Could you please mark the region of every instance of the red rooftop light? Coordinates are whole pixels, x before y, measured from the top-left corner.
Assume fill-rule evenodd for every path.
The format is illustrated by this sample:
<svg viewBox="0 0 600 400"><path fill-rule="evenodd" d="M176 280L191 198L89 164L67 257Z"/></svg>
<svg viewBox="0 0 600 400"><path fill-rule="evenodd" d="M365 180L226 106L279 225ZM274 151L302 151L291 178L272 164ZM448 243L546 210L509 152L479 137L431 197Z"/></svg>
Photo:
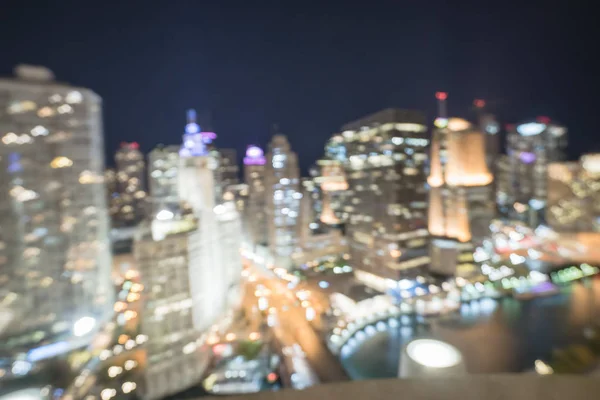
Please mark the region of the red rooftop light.
<svg viewBox="0 0 600 400"><path fill-rule="evenodd" d="M482 99L475 99L473 103L475 107L480 108L481 108L485 107L486 101Z"/></svg>
<svg viewBox="0 0 600 400"><path fill-rule="evenodd" d="M441 100L446 100L448 95L447 92L436 92L435 97L436 95L436 99Z"/></svg>
<svg viewBox="0 0 600 400"><path fill-rule="evenodd" d="M132 142L130 145L131 148L135 149L139 149L139 145L138 142Z"/></svg>
<svg viewBox="0 0 600 400"><path fill-rule="evenodd" d="M548 124L552 121L551 120L549 117L545 116L538 116L536 120L537 120L537 122L544 124Z"/></svg>
<svg viewBox="0 0 600 400"><path fill-rule="evenodd" d="M506 124L506 126L505 126L507 131L511 131L514 130L515 126L515 124Z"/></svg>

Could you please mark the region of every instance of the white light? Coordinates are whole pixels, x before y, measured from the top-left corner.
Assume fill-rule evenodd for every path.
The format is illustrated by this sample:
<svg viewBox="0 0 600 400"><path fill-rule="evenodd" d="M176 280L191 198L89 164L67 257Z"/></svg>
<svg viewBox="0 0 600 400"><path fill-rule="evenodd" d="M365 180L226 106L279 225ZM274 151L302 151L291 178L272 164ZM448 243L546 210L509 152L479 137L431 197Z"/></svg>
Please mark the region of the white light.
<svg viewBox="0 0 600 400"><path fill-rule="evenodd" d="M325 289L329 287L329 283L325 281L320 281L318 285L319 285L320 288Z"/></svg>
<svg viewBox="0 0 600 400"><path fill-rule="evenodd" d="M115 396L116 394L116 390L112 388L105 388L107 389L103 389L100 395L102 400L108 400Z"/></svg>
<svg viewBox="0 0 600 400"><path fill-rule="evenodd" d="M447 128L453 131L461 131L469 129L472 125L467 121L463 119L457 118L452 118L450 119L449 119L447 124Z"/></svg>
<svg viewBox="0 0 600 400"><path fill-rule="evenodd" d="M15 375L19 376L23 376L30 372L32 368L32 364L30 362L22 360L17 360L19 361L15 361L12 365L11 372Z"/></svg>
<svg viewBox="0 0 600 400"><path fill-rule="evenodd" d="M454 366L460 362L462 357L456 348L446 343L437 340L429 339L418 339L411 342L407 347L407 354L416 362L427 367L438 368L446 368Z"/></svg>
<svg viewBox="0 0 600 400"><path fill-rule="evenodd" d="M517 129L517 132L524 136L530 136L537 135L544 131L546 129L546 125L541 123L533 122L519 125L516 129Z"/></svg>
<svg viewBox="0 0 600 400"><path fill-rule="evenodd" d="M73 91L69 93L68 93L65 99L67 103L71 103L72 104L77 103L81 103L83 99L83 97L81 93L77 91Z"/></svg>
<svg viewBox="0 0 600 400"><path fill-rule="evenodd" d="M96 320L92 317L83 317L76 321L73 327L73 334L78 337L84 336L92 331L96 325Z"/></svg>
<svg viewBox="0 0 600 400"><path fill-rule="evenodd" d="M164 221L172 219L174 217L174 213L168 210L164 209L163 209L156 214L156 219L162 221Z"/></svg>
<svg viewBox="0 0 600 400"><path fill-rule="evenodd" d="M401 137L393 137L392 139L392 143L396 145L399 145L403 143L404 141L405 140Z"/></svg>
<svg viewBox="0 0 600 400"><path fill-rule="evenodd" d="M40 125L39 125L35 127L30 131L33 136L45 136L49 134L49 133L48 129Z"/></svg>
<svg viewBox="0 0 600 400"><path fill-rule="evenodd" d="M308 321L312 321L314 318L316 314L314 308L310 307L309 306L306 310L306 320Z"/></svg>
<svg viewBox="0 0 600 400"><path fill-rule="evenodd" d="M37 388L27 388L29 389L24 389L11 392L0 396L0 400L39 400L48 397L43 395L42 390Z"/></svg>
<svg viewBox="0 0 600 400"><path fill-rule="evenodd" d="M403 279L399 281L398 282L398 288L401 290L407 290L415 286L415 282L407 279Z"/></svg>

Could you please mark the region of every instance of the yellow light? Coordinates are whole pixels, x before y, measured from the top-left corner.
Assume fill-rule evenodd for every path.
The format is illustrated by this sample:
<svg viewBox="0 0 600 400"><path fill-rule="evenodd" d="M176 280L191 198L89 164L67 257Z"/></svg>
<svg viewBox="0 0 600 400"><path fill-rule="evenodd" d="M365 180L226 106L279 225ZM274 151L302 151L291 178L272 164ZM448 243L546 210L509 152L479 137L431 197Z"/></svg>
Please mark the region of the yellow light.
<svg viewBox="0 0 600 400"><path fill-rule="evenodd" d="M118 343L120 344L124 344L129 340L129 336L123 334L118 337Z"/></svg>
<svg viewBox="0 0 600 400"><path fill-rule="evenodd" d="M123 302L119 301L120 302L115 303L114 307L114 311L116 312L120 312L125 310L127 308L127 304Z"/></svg>
<svg viewBox="0 0 600 400"><path fill-rule="evenodd" d="M251 332L249 335L249 339L255 341L259 339L260 338L260 334L257 332Z"/></svg>
<svg viewBox="0 0 600 400"><path fill-rule="evenodd" d="M226 340L228 341L232 341L236 339L236 335L233 333L228 333L225 337Z"/></svg>
<svg viewBox="0 0 600 400"><path fill-rule="evenodd" d="M127 310L124 314L126 321L132 320L133 319L137 317L137 312L131 310Z"/></svg>
<svg viewBox="0 0 600 400"><path fill-rule="evenodd" d="M127 297L127 301L131 303L132 302L134 302L140 299L140 294L138 293L129 293Z"/></svg>
<svg viewBox="0 0 600 400"><path fill-rule="evenodd" d="M73 161L68 158L63 156L59 156L59 157L54 158L50 164L51 167L55 169L71 167L73 165Z"/></svg>
<svg viewBox="0 0 600 400"><path fill-rule="evenodd" d="M44 107L40 109L39 108L37 115L42 118L47 117L53 116L55 113L53 109L49 107Z"/></svg>

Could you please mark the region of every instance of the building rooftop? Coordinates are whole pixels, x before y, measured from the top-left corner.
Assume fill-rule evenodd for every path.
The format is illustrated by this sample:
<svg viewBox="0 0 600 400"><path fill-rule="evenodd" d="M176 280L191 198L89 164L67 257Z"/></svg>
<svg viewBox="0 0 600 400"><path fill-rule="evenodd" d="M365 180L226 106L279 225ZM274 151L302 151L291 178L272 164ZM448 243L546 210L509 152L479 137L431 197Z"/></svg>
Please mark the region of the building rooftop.
<svg viewBox="0 0 600 400"><path fill-rule="evenodd" d="M381 111L371 114L342 126L342 130L359 130L365 126L371 127L374 124L381 124L394 122L413 123L425 125L427 122L425 116L422 112L414 110L409 110L393 108L388 108Z"/></svg>

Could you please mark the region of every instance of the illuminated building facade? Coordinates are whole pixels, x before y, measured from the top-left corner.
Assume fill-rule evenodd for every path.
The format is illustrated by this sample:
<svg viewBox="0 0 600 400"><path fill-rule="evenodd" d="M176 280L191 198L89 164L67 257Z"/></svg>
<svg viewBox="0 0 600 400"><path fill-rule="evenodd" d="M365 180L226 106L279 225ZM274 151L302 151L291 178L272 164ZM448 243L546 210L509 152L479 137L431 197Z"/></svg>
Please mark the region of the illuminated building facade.
<svg viewBox="0 0 600 400"><path fill-rule="evenodd" d="M539 117L535 120L523 123L514 127L510 127L507 138L508 171L510 176L510 183L507 192L498 192L497 197L503 208L509 208L506 217L524 222L534 228L544 221L548 193L547 188L548 163L562 161L567 142L567 128L553 123L546 117Z"/></svg>
<svg viewBox="0 0 600 400"><path fill-rule="evenodd" d="M342 202L341 196L348 188L348 184L346 180L344 168L341 161L334 159L322 159L317 162L320 169L320 176L315 177L315 182L319 185L321 193L322 201L319 220L324 224L332 226L338 226L343 222L340 218Z"/></svg>
<svg viewBox="0 0 600 400"><path fill-rule="evenodd" d="M327 205L321 185L316 182L317 177L307 178L302 178L301 192L302 196L300 200L299 211L297 222L297 238L296 249L292 255L292 259L295 265L301 265L310 262L317 262L324 259L330 259L335 258L348 253L347 240L343 236L340 230L330 226L322 221ZM318 175L317 171L313 170L313 175ZM334 214L330 215L335 218Z"/></svg>
<svg viewBox="0 0 600 400"><path fill-rule="evenodd" d="M267 243L266 199L267 192L265 186L266 162L263 150L257 146L251 145L247 148L244 160L244 177L245 181L248 186L248 196L245 217L247 228L248 240L251 245L263 245Z"/></svg>
<svg viewBox="0 0 600 400"><path fill-rule="evenodd" d="M15 79L0 79L0 360L0 364L10 369L0 371L0 381L28 373L34 363L88 344L93 333L112 315L113 295L111 277L111 259L108 235L109 224L103 175L103 139L100 96L89 90L55 82L52 72L42 67L18 66ZM10 368L10 356L20 357L18 368Z"/></svg>
<svg viewBox="0 0 600 400"><path fill-rule="evenodd" d="M178 181L179 153L179 146L174 145L166 146L156 146L149 154L148 159L149 191L151 196L152 208L153 214L164 208L177 208L179 204Z"/></svg>
<svg viewBox="0 0 600 400"><path fill-rule="evenodd" d="M147 211L147 194L145 190L145 165L144 156L139 149L139 144L135 142L130 143L122 142L115 155L116 171L116 195L113 193L111 204L111 210L117 211L111 214L112 221L114 226L134 225L143 219Z"/></svg>
<svg viewBox="0 0 600 400"><path fill-rule="evenodd" d="M485 237L495 213L492 187L493 177L487 167L485 149L485 135L466 120L455 118L445 118L445 107L446 93L438 92L436 96L440 106L440 115L435 122L437 128L433 133L431 149L431 161L430 174L427 180L430 188L428 232L432 235L431 250L431 271L451 275L457 272L462 275L473 269L472 258L472 244L480 242Z"/></svg>
<svg viewBox="0 0 600 400"><path fill-rule="evenodd" d="M600 153L583 155L579 162L571 162L549 163L548 168L548 192L546 214L546 220L549 226L559 232L600 232Z"/></svg>
<svg viewBox="0 0 600 400"><path fill-rule="evenodd" d="M285 135L275 134L269 145L269 151L266 158L265 180L266 204L265 212L269 247L278 265L282 267L289 267L291 255L296 247L297 240L296 227L299 208L299 201L302 195L300 192L299 171L296 154L292 150Z"/></svg>
<svg viewBox="0 0 600 400"><path fill-rule="evenodd" d="M201 334L194 320L195 314L204 308L194 300L192 289L195 284L190 266L199 261L195 248L200 246L201 239L197 230L197 223L193 216L176 216L173 220L152 221L150 226L145 222L138 232L134 248L136 261L145 290L145 301L141 327L142 331L149 339L146 345L147 365L145 371L146 399L157 399L173 394L192 386L201 378L209 359L201 350ZM153 235L159 235L155 241Z"/></svg>
<svg viewBox="0 0 600 400"><path fill-rule="evenodd" d="M210 360L209 354L200 345L205 341L203 336L213 323L230 309L237 306L240 299L241 257L238 250L241 244L241 229L239 215L232 200L219 204L215 203L215 170L218 165L218 155L208 147L217 136L211 132L202 132L195 121L195 113L190 110L182 144L179 150L179 163L177 167L177 182L180 204L179 209L163 208L156 212L153 219L145 223L140 229L134 247L141 279L147 291L142 328L149 339L147 347L148 363L146 370L147 399L156 399L187 389L198 382Z"/></svg>
<svg viewBox="0 0 600 400"><path fill-rule="evenodd" d="M426 172L427 157L426 148L429 143L424 115L418 112L394 109L387 109L343 126L341 134L334 135L327 145L326 152L329 158L343 162L348 188L345 192L342 216L346 221L346 230L352 267L391 282L390 290L397 289L395 285L401 279L418 275L429 263L428 252Z"/></svg>

